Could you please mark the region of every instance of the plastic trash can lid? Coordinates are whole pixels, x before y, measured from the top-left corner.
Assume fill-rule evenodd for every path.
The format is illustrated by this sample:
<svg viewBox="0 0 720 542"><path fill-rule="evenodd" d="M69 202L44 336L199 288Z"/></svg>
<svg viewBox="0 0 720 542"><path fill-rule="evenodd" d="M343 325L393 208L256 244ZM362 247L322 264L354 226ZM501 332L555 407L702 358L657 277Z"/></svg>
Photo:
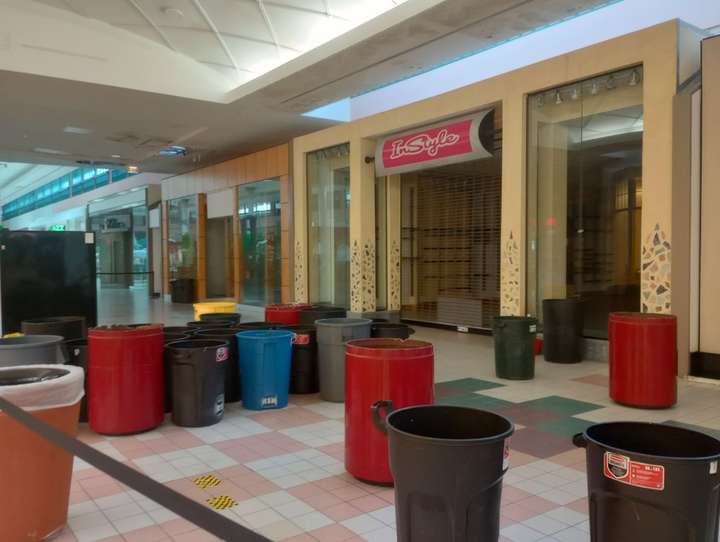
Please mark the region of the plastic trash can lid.
<svg viewBox="0 0 720 542"><path fill-rule="evenodd" d="M0 338L0 350L5 346L13 348L11 349L31 348L45 344L50 345L62 342L64 338L58 335L21 335L9 337Z"/></svg>
<svg viewBox="0 0 720 542"><path fill-rule="evenodd" d="M314 323L318 326L325 325L325 326L344 327L371 325L373 320L361 318L327 318L318 320Z"/></svg>
<svg viewBox="0 0 720 542"><path fill-rule="evenodd" d="M275 330L268 329L266 330L255 330L241 331L236 334L236 337L244 339L259 340L291 338L295 335L290 331L281 329Z"/></svg>
<svg viewBox="0 0 720 542"><path fill-rule="evenodd" d="M84 394L84 372L82 368L68 365L58 365L42 364L29 366L17 366L0 368L0 396L16 405L29 411L70 406L80 401Z"/></svg>
<svg viewBox="0 0 720 542"><path fill-rule="evenodd" d="M194 350L198 350L215 349L228 346L228 341L223 340L203 339L187 338L189 339L180 339L172 342L166 343L165 347L169 349Z"/></svg>

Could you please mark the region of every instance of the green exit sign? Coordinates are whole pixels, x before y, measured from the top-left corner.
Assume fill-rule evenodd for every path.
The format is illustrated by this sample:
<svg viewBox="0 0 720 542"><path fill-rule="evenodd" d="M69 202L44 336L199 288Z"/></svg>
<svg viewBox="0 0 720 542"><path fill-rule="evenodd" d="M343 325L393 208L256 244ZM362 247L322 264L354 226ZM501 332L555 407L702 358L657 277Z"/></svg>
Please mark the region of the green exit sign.
<svg viewBox="0 0 720 542"><path fill-rule="evenodd" d="M57 224L55 225L51 225L48 227L48 231L65 231L66 227L65 225L61 224Z"/></svg>

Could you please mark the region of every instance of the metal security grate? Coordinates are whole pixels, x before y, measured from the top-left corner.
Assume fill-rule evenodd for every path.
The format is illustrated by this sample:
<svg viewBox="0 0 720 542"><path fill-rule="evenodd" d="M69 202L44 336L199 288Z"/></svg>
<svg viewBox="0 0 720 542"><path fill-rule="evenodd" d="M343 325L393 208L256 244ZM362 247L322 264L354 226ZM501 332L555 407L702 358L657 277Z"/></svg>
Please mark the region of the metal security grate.
<svg viewBox="0 0 720 542"><path fill-rule="evenodd" d="M501 161L498 154L492 158L438 168L402 176L402 262L403 296L402 317L409 320L424 321L473 328L491 328L493 319L499 314L501 199Z"/></svg>

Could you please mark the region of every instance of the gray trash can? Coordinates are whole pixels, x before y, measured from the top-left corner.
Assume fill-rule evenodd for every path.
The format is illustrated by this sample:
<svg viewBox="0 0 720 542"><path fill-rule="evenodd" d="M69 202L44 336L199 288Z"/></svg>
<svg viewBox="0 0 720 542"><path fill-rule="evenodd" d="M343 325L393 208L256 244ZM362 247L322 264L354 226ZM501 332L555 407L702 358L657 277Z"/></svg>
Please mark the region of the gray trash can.
<svg viewBox="0 0 720 542"><path fill-rule="evenodd" d="M319 379L320 396L323 400L335 402L343 402L345 398L345 343L352 340L370 338L372 321L368 319L352 318L329 318L316 321L317 331Z"/></svg>
<svg viewBox="0 0 720 542"><path fill-rule="evenodd" d="M20 336L0 338L0 367L55 363L64 363L64 356L61 346L63 340L63 336L49 335L27 335L25 336Z"/></svg>

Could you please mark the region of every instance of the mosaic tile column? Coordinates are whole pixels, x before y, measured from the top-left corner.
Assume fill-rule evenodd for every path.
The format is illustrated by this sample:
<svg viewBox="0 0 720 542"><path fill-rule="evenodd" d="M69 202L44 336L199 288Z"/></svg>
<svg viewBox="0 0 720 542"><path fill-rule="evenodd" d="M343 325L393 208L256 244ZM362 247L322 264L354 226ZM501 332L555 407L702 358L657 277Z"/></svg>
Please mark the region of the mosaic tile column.
<svg viewBox="0 0 720 542"><path fill-rule="evenodd" d="M364 158L374 156L375 141L362 139L364 140L351 141L350 170L350 240L351 244L350 277L350 311L354 313L372 312L376 310L376 260L375 233L375 168L373 162L366 162Z"/></svg>
<svg viewBox="0 0 720 542"><path fill-rule="evenodd" d="M652 232L647 236L642 248L641 271L641 306L642 312L651 313L671 313L671 244L668 240L666 234L659 224L656 224Z"/></svg>
<svg viewBox="0 0 720 542"><path fill-rule="evenodd" d="M517 315L520 311L520 252L518 244L512 231L511 230L508 237L503 244L501 260L501 303L500 314L505 316L508 315Z"/></svg>

